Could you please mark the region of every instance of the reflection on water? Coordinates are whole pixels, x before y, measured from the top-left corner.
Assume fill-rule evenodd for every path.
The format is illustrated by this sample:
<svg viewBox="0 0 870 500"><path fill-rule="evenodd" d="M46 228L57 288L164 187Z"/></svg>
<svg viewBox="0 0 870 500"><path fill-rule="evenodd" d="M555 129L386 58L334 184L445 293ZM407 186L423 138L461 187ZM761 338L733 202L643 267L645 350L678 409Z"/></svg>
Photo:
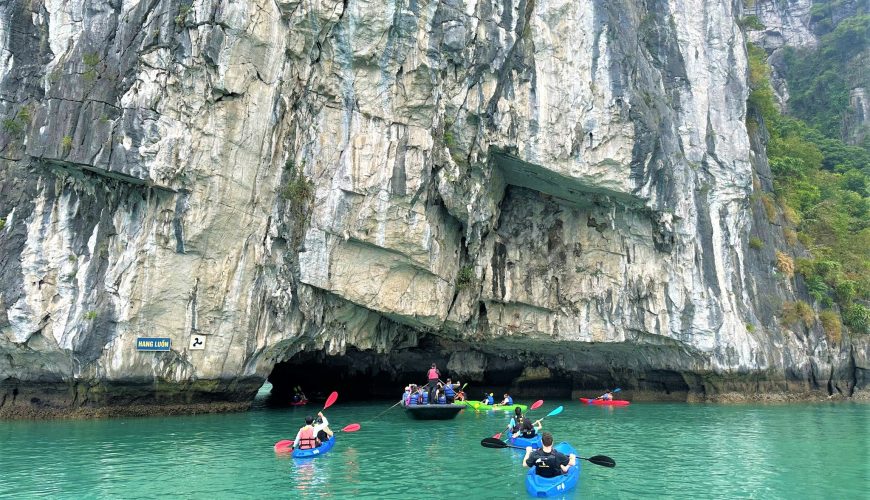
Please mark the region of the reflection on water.
<svg viewBox="0 0 870 500"><path fill-rule="evenodd" d="M483 449L479 440L504 430L510 415L504 412L463 412L454 421L411 421L399 407L371 420L394 402L376 404L338 403L326 412L337 428L356 422L363 425L359 432L338 434L335 448L317 459L299 460L275 454L271 446L280 439L292 439L311 407L271 409L259 400L251 412L238 414L86 421L0 422L0 498L139 498L174 497L214 499L225 498L524 498L522 451ZM592 407L569 401L549 401L532 416L541 416L562 403L566 411L543 422L546 430L575 445L581 456L608 455L618 462L614 470L583 462L581 486L574 495L593 498L862 498L870 488L870 456L868 450L869 404L819 404L770 406L740 405L636 404L626 408Z"/></svg>

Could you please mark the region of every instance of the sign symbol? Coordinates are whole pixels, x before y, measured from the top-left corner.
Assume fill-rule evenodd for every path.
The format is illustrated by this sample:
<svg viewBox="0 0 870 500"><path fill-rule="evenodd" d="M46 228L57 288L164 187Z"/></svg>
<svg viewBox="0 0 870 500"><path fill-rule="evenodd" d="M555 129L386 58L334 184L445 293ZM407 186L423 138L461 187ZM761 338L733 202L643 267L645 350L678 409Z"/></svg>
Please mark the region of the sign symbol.
<svg viewBox="0 0 870 500"><path fill-rule="evenodd" d="M198 338L200 337L194 337L194 341L193 346L195 347L203 344L203 342Z"/></svg>

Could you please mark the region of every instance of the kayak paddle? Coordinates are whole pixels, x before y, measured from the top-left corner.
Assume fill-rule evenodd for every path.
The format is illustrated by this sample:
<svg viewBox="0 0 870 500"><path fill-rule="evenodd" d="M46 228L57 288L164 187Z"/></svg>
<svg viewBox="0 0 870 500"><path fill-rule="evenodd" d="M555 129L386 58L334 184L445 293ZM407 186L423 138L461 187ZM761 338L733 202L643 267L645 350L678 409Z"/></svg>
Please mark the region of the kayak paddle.
<svg viewBox="0 0 870 500"><path fill-rule="evenodd" d="M536 410L537 409L541 406L543 405L544 401L543 400L539 400L533 403L528 411ZM493 438L497 439L501 439L502 432L500 432L493 436Z"/></svg>
<svg viewBox="0 0 870 500"><path fill-rule="evenodd" d="M329 396L323 408L323 410L327 409L328 408L334 404L338 397L338 393L334 390Z"/></svg>
<svg viewBox="0 0 870 500"><path fill-rule="evenodd" d="M563 410L563 406L559 406L553 410L545 416L535 421L535 423L540 423L544 418L554 416L560 414Z"/></svg>
<svg viewBox="0 0 870 500"><path fill-rule="evenodd" d="M612 458L602 455L597 455L588 458L577 456L575 457L579 459L588 461L591 463L602 466L612 468L616 466L615 462ZM526 448L509 445L501 440L493 438L486 438L481 441L482 447L497 449L510 448L522 450Z"/></svg>

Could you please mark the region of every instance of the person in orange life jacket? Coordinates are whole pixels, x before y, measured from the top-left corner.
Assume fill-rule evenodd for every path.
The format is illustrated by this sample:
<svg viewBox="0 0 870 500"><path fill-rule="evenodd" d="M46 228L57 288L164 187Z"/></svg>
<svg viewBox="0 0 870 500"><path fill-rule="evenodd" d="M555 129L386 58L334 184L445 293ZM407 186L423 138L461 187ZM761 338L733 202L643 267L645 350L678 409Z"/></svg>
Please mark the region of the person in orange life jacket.
<svg viewBox="0 0 870 500"><path fill-rule="evenodd" d="M456 395L455 400L458 401L466 401L466 395L464 391L463 390L459 390Z"/></svg>
<svg viewBox="0 0 870 500"><path fill-rule="evenodd" d="M452 404L456 398L457 394L456 393L456 388L460 387L460 384L458 383L454 385L449 377L446 382L443 387L443 388L447 403Z"/></svg>
<svg viewBox="0 0 870 500"><path fill-rule="evenodd" d="M526 448L526 453L523 460L524 467L535 467L535 473L540 476L548 478L556 477L567 472L570 468L576 464L576 458L574 454L566 455L553 448L553 436L548 432L544 432L542 436L542 448L534 450L530 446Z"/></svg>
<svg viewBox="0 0 870 500"><path fill-rule="evenodd" d="M481 404L489 405L493 405L494 404L494 400L493 393L485 393L484 399L481 402Z"/></svg>
<svg viewBox="0 0 870 500"><path fill-rule="evenodd" d="M298 432L293 442L292 447L298 449L305 450L314 448L318 446L315 429L314 428L314 418L310 416L305 416L305 424Z"/></svg>
<svg viewBox="0 0 870 500"><path fill-rule="evenodd" d="M433 399L436 386L440 378L440 372L437 368L435 363L432 363L431 367L427 373L428 384L427 385L428 397L430 400Z"/></svg>
<svg viewBox="0 0 870 500"><path fill-rule="evenodd" d="M513 437L517 437L521 436L525 438L531 438L535 437L542 427L540 420L533 423L532 421L525 417L522 422L518 431L514 433Z"/></svg>
<svg viewBox="0 0 870 500"><path fill-rule="evenodd" d="M607 390L604 394L596 398L596 400L602 400L609 401L613 400L613 396L611 391Z"/></svg>
<svg viewBox="0 0 870 500"><path fill-rule="evenodd" d="M499 403L497 404L502 405L513 405L513 399L508 395L510 394L505 393L504 396L503 400Z"/></svg>
<svg viewBox="0 0 870 500"><path fill-rule="evenodd" d="M329 427L329 423L325 416L324 416L322 412L318 412L317 417L314 423L314 432L317 439L317 446L318 446L332 437L333 433Z"/></svg>

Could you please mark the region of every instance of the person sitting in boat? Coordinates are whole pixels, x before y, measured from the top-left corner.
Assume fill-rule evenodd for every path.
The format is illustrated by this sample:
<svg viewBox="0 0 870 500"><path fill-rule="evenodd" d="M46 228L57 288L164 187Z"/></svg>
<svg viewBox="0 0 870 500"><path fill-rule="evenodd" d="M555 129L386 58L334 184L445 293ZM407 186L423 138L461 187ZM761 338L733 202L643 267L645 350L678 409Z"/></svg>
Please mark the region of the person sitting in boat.
<svg viewBox="0 0 870 500"><path fill-rule="evenodd" d="M456 389L461 386L458 383L454 385L449 377L443 387L444 392L447 404L452 404L455 400L457 396Z"/></svg>
<svg viewBox="0 0 870 500"><path fill-rule="evenodd" d="M417 404L429 404L428 392L422 387L421 386L418 390L418 395Z"/></svg>
<svg viewBox="0 0 870 500"><path fill-rule="evenodd" d="M493 393L485 393L484 399L481 402L481 404L488 405L492 405L495 403L493 395Z"/></svg>
<svg viewBox="0 0 870 500"><path fill-rule="evenodd" d="M512 435L513 437L534 438L537 434L542 429L542 425L540 420L533 422L525 417L520 425L520 429Z"/></svg>
<svg viewBox="0 0 870 500"><path fill-rule="evenodd" d="M605 393L597 398L595 399L597 400L612 401L613 399L612 391L608 390Z"/></svg>
<svg viewBox="0 0 870 500"><path fill-rule="evenodd" d="M523 461L524 467L535 467L535 473L539 476L547 478L557 477L568 472L569 468L576 464L576 457L574 454L566 455L553 448L553 436L548 432L542 433L542 448L535 450L530 446L526 448L526 453Z"/></svg>
<svg viewBox="0 0 870 500"><path fill-rule="evenodd" d="M522 412L521 408L518 405L515 409L515 413L512 417L508 425L507 431L514 435L514 434L519 435L523 423L526 419Z"/></svg>
<svg viewBox="0 0 870 500"><path fill-rule="evenodd" d="M314 418L310 416L305 416L305 426L300 428L291 446L293 448L304 450L315 448L319 445L314 425Z"/></svg>
<svg viewBox="0 0 870 500"><path fill-rule="evenodd" d="M319 446L324 442L328 440L332 437L333 433L329 427L329 422L323 414L322 412L318 412L317 417L314 422L314 433L316 437L316 445Z"/></svg>
<svg viewBox="0 0 870 500"><path fill-rule="evenodd" d="M511 396L509 394L505 393L502 400L497 404L502 405L514 405L513 400Z"/></svg>
<svg viewBox="0 0 870 500"><path fill-rule="evenodd" d="M420 394L419 390L413 387L407 399L406 406L416 405L419 404Z"/></svg>
<svg viewBox="0 0 870 500"><path fill-rule="evenodd" d="M408 405L408 401L411 394L411 387L410 385L405 387L403 395L401 400L403 405L407 406Z"/></svg>
<svg viewBox="0 0 870 500"><path fill-rule="evenodd" d="M467 397L464 391L460 389L456 394L455 400L458 401L466 401Z"/></svg>
<svg viewBox="0 0 870 500"><path fill-rule="evenodd" d="M447 399L445 394L442 388L440 388L436 390L436 397L435 401L439 404L447 404Z"/></svg>

